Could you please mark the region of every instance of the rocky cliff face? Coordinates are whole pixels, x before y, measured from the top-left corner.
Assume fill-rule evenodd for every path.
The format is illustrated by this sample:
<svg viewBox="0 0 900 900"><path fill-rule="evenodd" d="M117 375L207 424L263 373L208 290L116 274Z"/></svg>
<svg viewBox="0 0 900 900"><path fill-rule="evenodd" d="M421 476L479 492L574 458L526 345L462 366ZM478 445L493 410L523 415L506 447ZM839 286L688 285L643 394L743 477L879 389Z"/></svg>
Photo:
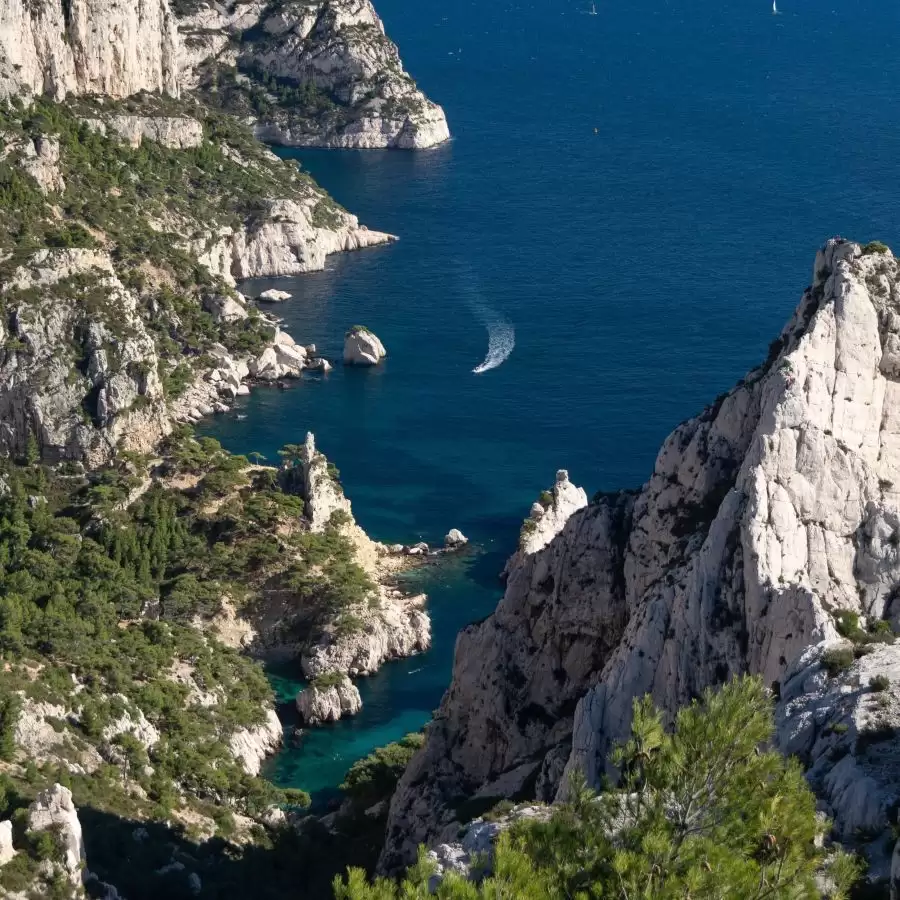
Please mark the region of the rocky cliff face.
<svg viewBox="0 0 900 900"><path fill-rule="evenodd" d="M397 47L386 36L383 24L369 0L296 0L284 3L237 2L226 6L201 5L194 14L181 20L180 27L193 63L206 62L196 70L203 95L256 115L261 139L287 145L368 148L422 149L439 144L450 138L444 110L427 99L404 70Z"/></svg>
<svg viewBox="0 0 900 900"><path fill-rule="evenodd" d="M315 146L424 148L449 139L445 113L416 88L369 0L328 0L193 2L146 0L124 4L106 0L1 0L0 5L0 97L47 94L59 100L69 95L99 95L121 99L145 90L175 96L201 83L208 98L233 102L257 117L261 136L279 143Z"/></svg>
<svg viewBox="0 0 900 900"><path fill-rule="evenodd" d="M627 734L633 698L649 693L669 714L709 686L741 672L759 673L781 694L779 742L811 764L810 777L843 840L855 840L861 821L874 835L894 823L897 798L893 701L882 703L866 685L872 671L885 674L890 685L899 654L887 623L896 623L896 586L900 580L900 532L897 508L900 458L900 279L897 262L885 248L834 240L817 255L813 283L764 363L699 416L680 425L662 446L652 477L637 494L601 497L573 514L545 546L514 561L504 599L493 616L460 635L452 683L428 734L427 744L406 771L392 805L384 867L406 862L417 842L448 836L456 826L458 797L549 796L566 787L562 769L579 769L599 785L610 746ZM827 650L839 637L838 626L852 639L847 674L840 674ZM876 870L887 871L876 841L868 849Z"/></svg>

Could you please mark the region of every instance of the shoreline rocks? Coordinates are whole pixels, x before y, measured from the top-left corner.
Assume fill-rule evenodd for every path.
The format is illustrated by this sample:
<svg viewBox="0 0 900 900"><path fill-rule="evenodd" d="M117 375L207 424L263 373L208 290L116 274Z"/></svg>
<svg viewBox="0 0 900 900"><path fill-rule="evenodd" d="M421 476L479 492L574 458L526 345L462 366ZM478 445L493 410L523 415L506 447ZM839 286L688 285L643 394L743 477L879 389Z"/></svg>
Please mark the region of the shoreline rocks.
<svg viewBox="0 0 900 900"><path fill-rule="evenodd" d="M387 661L411 656L429 649L431 642L431 622L423 609L426 599L424 594L414 596L382 597L379 609L367 611L361 609L362 628L348 634L325 632L316 643L305 650L301 657L301 666L305 676L313 679L326 673L341 672L356 676L373 674Z"/></svg>
<svg viewBox="0 0 900 900"><path fill-rule="evenodd" d="M283 729L277 715L273 709L269 708L265 710L265 720L259 725L248 728L240 728L233 733L228 742L230 751L249 775L258 776L265 759L279 748L283 739Z"/></svg>
<svg viewBox="0 0 900 900"><path fill-rule="evenodd" d="M345 365L366 366L376 366L387 356L386 351L382 343L376 335L364 326L354 325L345 335L343 358Z"/></svg>

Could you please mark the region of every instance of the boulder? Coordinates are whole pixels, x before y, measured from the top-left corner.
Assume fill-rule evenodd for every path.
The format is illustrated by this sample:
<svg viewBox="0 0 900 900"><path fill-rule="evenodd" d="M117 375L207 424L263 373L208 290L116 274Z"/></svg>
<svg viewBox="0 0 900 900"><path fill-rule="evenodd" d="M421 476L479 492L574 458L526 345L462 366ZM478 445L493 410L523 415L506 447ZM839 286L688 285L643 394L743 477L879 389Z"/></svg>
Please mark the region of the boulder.
<svg viewBox="0 0 900 900"><path fill-rule="evenodd" d="M325 373L330 372L333 368L329 361L323 358L314 358L308 363L307 368L312 371L319 371Z"/></svg>
<svg viewBox="0 0 900 900"><path fill-rule="evenodd" d="M343 358L345 365L373 366L379 364L386 356L385 348L376 335L363 326L353 326L345 335Z"/></svg>
<svg viewBox="0 0 900 900"><path fill-rule="evenodd" d="M269 303L277 303L285 301L291 298L291 294L285 291L274 289L269 289L258 295L257 300L258 301Z"/></svg>
<svg viewBox="0 0 900 900"><path fill-rule="evenodd" d="M444 540L445 547L449 549L455 549L463 546L468 543L468 539L459 530L454 528L449 531Z"/></svg>
<svg viewBox="0 0 900 900"><path fill-rule="evenodd" d="M362 709L362 701L358 690L345 674L327 676L314 681L296 696L296 707L305 724L312 725L336 721L343 717L357 714Z"/></svg>

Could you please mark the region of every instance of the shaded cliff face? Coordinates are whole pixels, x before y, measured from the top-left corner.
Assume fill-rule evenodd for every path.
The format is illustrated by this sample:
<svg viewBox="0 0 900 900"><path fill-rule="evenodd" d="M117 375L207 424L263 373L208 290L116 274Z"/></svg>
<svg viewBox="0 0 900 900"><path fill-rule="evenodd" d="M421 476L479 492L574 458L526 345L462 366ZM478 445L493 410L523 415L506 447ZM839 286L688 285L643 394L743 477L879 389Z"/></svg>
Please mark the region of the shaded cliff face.
<svg viewBox="0 0 900 900"><path fill-rule="evenodd" d="M47 94L60 101L67 96L98 95L119 99L144 91L176 96L199 86L209 102L258 119L260 136L272 141L303 146L424 148L443 142L450 136L443 110L424 96L404 69L396 46L385 36L384 27L369 0L336 0L214 3L203 0L136 0L130 3L99 0L0 0L0 97Z"/></svg>
<svg viewBox="0 0 900 900"><path fill-rule="evenodd" d="M602 498L574 514L545 548L514 561L505 598L493 617L460 637L452 683L423 748L403 777L393 803L383 864L387 869L407 861L417 842L444 836L455 827L454 798L466 792L524 797L535 789L510 773L539 762L538 785L544 795L566 788L560 758L599 785L610 745L627 734L633 699L647 693L670 714L705 688L740 672L761 673L777 690L790 672L793 686L779 708L779 740L819 766L811 780L834 817L839 836L849 840L861 821L874 830L888 826L898 794L886 752L871 757L871 736L828 755L831 716L854 715L862 731L895 740L889 707L879 715L862 715L865 691L851 701L858 714L837 710L827 698L840 693L824 653L838 638L837 623L854 638L857 656L885 637L883 620L896 617L894 594L900 575L900 532L897 514L900 456L900 292L897 261L881 248L831 240L816 258L814 281L764 364L699 416L679 426L662 446L652 477L635 497ZM527 696L578 696L574 716L558 708L531 734L513 725ZM584 668L564 656L555 677L560 631L577 616L574 640L588 643L594 659ZM504 661L524 653L530 661L522 679L507 677ZM565 604L553 611L553 589L567 591ZM888 642L877 651L893 658L900 653ZM514 607L520 618L508 623L505 611ZM863 775L870 800L859 800ZM619 528L597 527L603 520L618 521ZM631 511L615 520L614 510Z"/></svg>

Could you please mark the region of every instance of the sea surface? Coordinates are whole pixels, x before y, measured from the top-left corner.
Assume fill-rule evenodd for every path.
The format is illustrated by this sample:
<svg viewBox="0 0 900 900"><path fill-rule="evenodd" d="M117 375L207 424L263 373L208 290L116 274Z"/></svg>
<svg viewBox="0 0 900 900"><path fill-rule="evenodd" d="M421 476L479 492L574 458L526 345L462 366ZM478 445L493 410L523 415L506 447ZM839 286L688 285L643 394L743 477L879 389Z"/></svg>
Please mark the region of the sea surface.
<svg viewBox="0 0 900 900"><path fill-rule="evenodd" d="M678 422L695 413L762 359L811 278L815 248L833 234L900 245L900 52L900 4L877 0L785 0L777 17L766 0L597 0L595 17L581 1L376 0L385 25L420 86L446 109L454 140L431 152L286 151L365 224L401 236L391 247L332 257L322 274L252 283L250 293L275 285L294 296L277 310L296 339L338 359L345 329L362 322L381 336L391 356L378 370L336 370L285 390L261 389L207 428L235 452L260 451L273 460L278 447L314 431L320 448L336 463L359 522L378 540L439 542L450 527L460 528L476 545L469 554L415 574L416 585L429 592L436 639L431 653L386 668L360 685L366 707L358 718L309 733L300 748L288 748L271 764L272 777L327 798L355 758L424 724L448 683L456 631L493 610L501 591L496 577L531 503L562 466L589 491L639 485L648 476L661 441ZM288 723L298 672L289 667L271 673ZM474 375L492 348L493 369Z"/></svg>

